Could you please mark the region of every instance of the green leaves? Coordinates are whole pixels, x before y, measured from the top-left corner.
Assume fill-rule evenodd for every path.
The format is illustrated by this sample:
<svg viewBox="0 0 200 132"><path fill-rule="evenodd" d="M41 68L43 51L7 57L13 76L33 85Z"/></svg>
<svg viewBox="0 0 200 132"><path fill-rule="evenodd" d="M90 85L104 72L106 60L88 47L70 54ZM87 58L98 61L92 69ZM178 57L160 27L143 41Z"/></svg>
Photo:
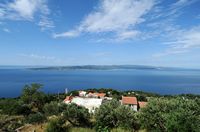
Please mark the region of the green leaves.
<svg viewBox="0 0 200 132"><path fill-rule="evenodd" d="M151 131L171 131L169 132L178 131L182 132L187 131L196 131L200 130L200 115L199 113L200 109L200 105L198 105L196 101L182 98L178 97L179 98L172 98L168 99L164 98L159 98L151 99L146 108L142 109L140 115L140 122L143 127Z"/></svg>
<svg viewBox="0 0 200 132"><path fill-rule="evenodd" d="M67 132L68 130L68 128L63 126L64 122L65 123L61 118L58 118L54 119L50 120L50 121L47 125L45 132Z"/></svg>
<svg viewBox="0 0 200 132"><path fill-rule="evenodd" d="M101 105L99 109L97 110L95 114L96 122L96 127L97 129L102 128L110 129L120 127L126 129L131 129L129 130L138 129L139 127L137 123L136 116L135 112L130 109L130 107L124 106L119 103L119 101L115 100L111 100L113 101L106 102L106 103Z"/></svg>
<svg viewBox="0 0 200 132"><path fill-rule="evenodd" d="M46 116L58 115L59 113L59 106L58 102L52 101L53 102L47 103L45 104L43 108L43 112L44 111Z"/></svg>
<svg viewBox="0 0 200 132"><path fill-rule="evenodd" d="M21 99L24 103L24 104L28 104L32 107L34 107L40 110L41 110L45 102L45 94L43 92L39 91L42 87L42 85L40 84L34 84L36 83L29 85L25 85L25 86L22 92Z"/></svg>
<svg viewBox="0 0 200 132"><path fill-rule="evenodd" d="M29 123L41 123L46 119L44 115L42 113L38 112L37 113L31 114L28 116L27 121Z"/></svg>
<svg viewBox="0 0 200 132"><path fill-rule="evenodd" d="M66 107L63 113L64 117L64 119L68 120L72 125L77 126L88 126L90 125L89 121L90 117L90 115L88 111L89 110L85 108L77 105L75 104L68 104L70 105L66 105Z"/></svg>

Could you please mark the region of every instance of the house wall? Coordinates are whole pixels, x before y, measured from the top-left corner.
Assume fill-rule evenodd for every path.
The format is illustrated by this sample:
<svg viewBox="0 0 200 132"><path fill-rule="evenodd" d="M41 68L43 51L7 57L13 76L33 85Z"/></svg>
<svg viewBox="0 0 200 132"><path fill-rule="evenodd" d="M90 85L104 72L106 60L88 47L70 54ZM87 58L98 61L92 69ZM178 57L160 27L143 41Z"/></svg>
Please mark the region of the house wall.
<svg viewBox="0 0 200 132"><path fill-rule="evenodd" d="M131 105L131 109L134 109L132 110L137 111L137 105Z"/></svg>
<svg viewBox="0 0 200 132"><path fill-rule="evenodd" d="M94 113L95 109L100 107L100 106L102 103L102 99L94 98L86 98L76 97L72 99L71 103L75 103L76 104L84 107L88 109L90 113Z"/></svg>

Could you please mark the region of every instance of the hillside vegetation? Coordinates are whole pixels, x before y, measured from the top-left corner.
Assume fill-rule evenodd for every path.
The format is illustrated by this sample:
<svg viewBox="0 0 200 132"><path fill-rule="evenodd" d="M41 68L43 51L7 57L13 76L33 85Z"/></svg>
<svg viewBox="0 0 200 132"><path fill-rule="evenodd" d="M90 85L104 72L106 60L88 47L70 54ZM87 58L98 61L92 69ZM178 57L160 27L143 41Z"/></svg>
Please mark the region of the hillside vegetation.
<svg viewBox="0 0 200 132"><path fill-rule="evenodd" d="M190 95L162 96L157 94L141 92L142 91L119 91L111 89L88 89L87 92L104 92L108 96L113 98L113 99L102 104L99 109L96 110L94 114L89 113L86 108L72 104L64 104L63 101L67 95L77 95L79 91L71 91L70 93L57 95L50 94L46 94L41 91L42 85L38 84L30 84L32 85L27 85L23 88L21 96L17 98L4 98L0 99L0 131L14 131L17 129L20 131L34 131L57 132L67 132L69 131L74 132L78 131L83 132L91 132L95 131L102 132L110 132L108 131L117 132L140 131L173 132L199 132L200 128L200 95ZM125 106L121 105L119 101L122 95L125 96L136 96L141 101L148 101L147 106L136 112Z"/></svg>

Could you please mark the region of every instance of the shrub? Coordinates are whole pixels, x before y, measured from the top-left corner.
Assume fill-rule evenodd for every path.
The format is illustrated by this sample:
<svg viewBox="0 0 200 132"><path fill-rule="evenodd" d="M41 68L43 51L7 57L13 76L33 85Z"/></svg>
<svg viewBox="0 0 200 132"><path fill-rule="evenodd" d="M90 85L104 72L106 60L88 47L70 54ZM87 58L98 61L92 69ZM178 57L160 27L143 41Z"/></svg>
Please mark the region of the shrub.
<svg viewBox="0 0 200 132"><path fill-rule="evenodd" d="M4 100L0 100L0 106L1 112L2 114L15 115L27 115L31 113L31 109L29 107L18 100L16 99L2 99Z"/></svg>
<svg viewBox="0 0 200 132"><path fill-rule="evenodd" d="M98 108L96 112L95 113L96 123L96 127L98 130L100 126L102 128L106 127L111 128L115 127L117 123L117 119L116 114L114 110L120 106L120 104L117 100L114 100L107 102L101 105L99 109Z"/></svg>
<svg viewBox="0 0 200 132"><path fill-rule="evenodd" d="M72 125L77 126L88 126L90 125L89 121L90 117L90 115L88 111L89 110L85 108L77 105L75 104L68 104L70 105L66 105L66 109L63 114L64 114L64 118L69 121Z"/></svg>
<svg viewBox="0 0 200 132"><path fill-rule="evenodd" d="M95 115L96 121L96 129L99 131L111 130L109 129L120 127L124 129L131 129L129 130L138 129L139 127L135 114L135 112L133 111L128 107L121 105L120 104L117 100L113 100L108 102L107 102L101 105L100 108L96 111Z"/></svg>
<svg viewBox="0 0 200 132"><path fill-rule="evenodd" d="M65 132L69 129L67 127L63 127L64 122L65 123L62 119L58 118L56 119L54 119L50 120L50 121L47 125L46 130L45 128L45 132Z"/></svg>
<svg viewBox="0 0 200 132"><path fill-rule="evenodd" d="M54 115L58 115L59 113L59 109L58 102L51 102L49 103L44 105L43 110L45 113L45 115L49 116Z"/></svg>
<svg viewBox="0 0 200 132"><path fill-rule="evenodd" d="M22 91L22 93L21 97L20 97L24 104L28 104L33 107L38 109L40 111L42 108L45 102L45 94L39 90L43 87L41 86L43 85L34 83L30 85L25 85Z"/></svg>
<svg viewBox="0 0 200 132"><path fill-rule="evenodd" d="M191 131L196 132L200 130L200 106L197 101L180 98L173 98L169 99L163 98L155 98L150 101L147 106L141 110L140 119L139 117L142 127L150 131L161 131L163 132L168 131L172 132L173 131L180 131L184 132L187 131Z"/></svg>
<svg viewBox="0 0 200 132"><path fill-rule="evenodd" d="M30 114L27 119L27 122L30 123L42 123L45 119L45 117L42 113L38 112L34 114Z"/></svg>

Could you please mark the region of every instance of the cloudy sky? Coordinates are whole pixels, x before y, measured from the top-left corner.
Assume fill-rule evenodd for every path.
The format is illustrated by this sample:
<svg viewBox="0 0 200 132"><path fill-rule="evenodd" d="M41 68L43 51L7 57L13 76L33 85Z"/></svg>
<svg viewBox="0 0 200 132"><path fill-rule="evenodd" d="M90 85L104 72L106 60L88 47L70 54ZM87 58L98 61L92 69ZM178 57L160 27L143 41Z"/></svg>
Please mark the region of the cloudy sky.
<svg viewBox="0 0 200 132"><path fill-rule="evenodd" d="M200 67L200 0L0 0L0 65L84 65L93 64L100 65L123 64L146 65L180 67L192 67L196 68Z"/></svg>

